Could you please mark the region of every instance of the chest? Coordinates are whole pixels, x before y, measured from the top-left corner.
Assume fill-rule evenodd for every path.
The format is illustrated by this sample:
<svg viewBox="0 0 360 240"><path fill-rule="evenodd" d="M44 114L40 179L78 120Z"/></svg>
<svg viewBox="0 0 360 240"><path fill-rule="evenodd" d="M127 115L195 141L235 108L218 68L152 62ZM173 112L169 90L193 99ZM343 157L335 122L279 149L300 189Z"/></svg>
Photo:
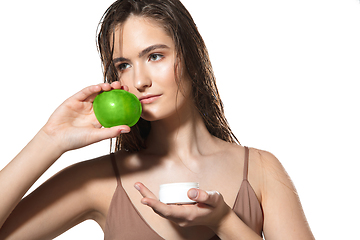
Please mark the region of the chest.
<svg viewBox="0 0 360 240"><path fill-rule="evenodd" d="M182 228L155 213L151 208L141 203L142 196L134 187L134 182L142 182L158 199L159 188L160 184L175 182L198 182L201 190L210 191L217 191L222 194L226 203L231 207L233 207L242 182L242 167L230 164L226 167L211 168L196 172L192 171L185 167L180 167L171 171L168 169L154 169L146 174L142 173L130 174L123 174L121 177L122 188L128 197L131 204L134 208L138 217L146 224L145 228L149 228L157 234L166 239L195 239L199 240L204 239L208 240L212 238L214 234L209 228L201 226Z"/></svg>

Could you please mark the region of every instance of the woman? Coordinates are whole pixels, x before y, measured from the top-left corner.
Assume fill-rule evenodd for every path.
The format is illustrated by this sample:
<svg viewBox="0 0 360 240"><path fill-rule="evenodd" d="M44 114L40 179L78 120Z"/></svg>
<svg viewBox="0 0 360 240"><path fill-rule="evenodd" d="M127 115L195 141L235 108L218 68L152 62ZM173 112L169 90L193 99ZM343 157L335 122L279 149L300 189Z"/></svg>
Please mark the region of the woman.
<svg viewBox="0 0 360 240"><path fill-rule="evenodd" d="M270 153L240 146L227 124L206 49L191 17L178 0L159 1L155 0L134 1L124 0L115 2L103 16L98 38L99 48L104 66L104 76L107 83L88 87L66 100L53 114L45 125L32 140L0 173L0 193L2 197L0 211L0 239L51 239L84 220L93 219L103 228L106 239L260 239L263 232L266 239L313 239L294 188L285 171L277 159ZM121 88L129 91L138 97L143 106L142 119L131 129L125 125L106 129L101 127L93 114L92 103L96 95L103 91ZM116 153L72 165L50 179L27 197L21 200L32 184L65 152L117 136ZM198 203L192 205L165 205L158 200L159 185L170 182L199 182L200 189L189 189L188 196Z"/></svg>

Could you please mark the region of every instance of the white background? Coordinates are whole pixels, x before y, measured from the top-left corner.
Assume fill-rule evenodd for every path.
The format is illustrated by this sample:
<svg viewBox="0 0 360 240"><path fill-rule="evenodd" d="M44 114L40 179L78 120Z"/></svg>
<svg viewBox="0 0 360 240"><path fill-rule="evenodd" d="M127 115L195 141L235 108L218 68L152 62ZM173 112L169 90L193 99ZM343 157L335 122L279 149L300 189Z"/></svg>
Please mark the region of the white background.
<svg viewBox="0 0 360 240"><path fill-rule="evenodd" d="M360 239L355 234L359 224L358 185L360 178L358 173L360 122L359 106L360 102L360 4L358 0L233 0L229 1L201 0L182 0L192 15L208 47L229 123L242 144L272 152L281 161L297 187L307 217L316 239ZM96 27L103 13L113 1L75 0L50 1L41 0L0 1L0 55L1 153L0 168L4 167L31 139L45 123L50 115L62 101L84 87L102 82L101 66L95 43ZM66 153L38 181L32 189L63 168L73 163L109 153L109 140L85 148ZM86 221L56 239L103 239L103 233L95 222Z"/></svg>

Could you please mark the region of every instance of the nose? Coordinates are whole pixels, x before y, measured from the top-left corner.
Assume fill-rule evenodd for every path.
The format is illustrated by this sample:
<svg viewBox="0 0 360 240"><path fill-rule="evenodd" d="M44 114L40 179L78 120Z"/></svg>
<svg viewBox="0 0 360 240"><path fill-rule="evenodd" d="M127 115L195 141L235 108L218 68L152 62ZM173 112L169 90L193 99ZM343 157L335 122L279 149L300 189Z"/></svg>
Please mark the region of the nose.
<svg viewBox="0 0 360 240"><path fill-rule="evenodd" d="M146 70L146 68L139 65L135 68L134 75L134 86L139 92L143 92L148 88L152 86L152 82L150 77Z"/></svg>

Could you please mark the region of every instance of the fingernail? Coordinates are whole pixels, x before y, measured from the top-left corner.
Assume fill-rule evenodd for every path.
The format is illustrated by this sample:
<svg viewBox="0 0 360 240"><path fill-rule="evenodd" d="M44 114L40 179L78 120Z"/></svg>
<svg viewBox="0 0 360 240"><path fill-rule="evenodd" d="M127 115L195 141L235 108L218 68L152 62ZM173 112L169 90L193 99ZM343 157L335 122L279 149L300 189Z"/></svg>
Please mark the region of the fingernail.
<svg viewBox="0 0 360 240"><path fill-rule="evenodd" d="M194 199L198 196L198 191L195 189L191 189L188 194L189 198Z"/></svg>
<svg viewBox="0 0 360 240"><path fill-rule="evenodd" d="M120 134L121 133L122 134L129 133L131 131L125 129L121 130Z"/></svg>
<svg viewBox="0 0 360 240"><path fill-rule="evenodd" d="M134 186L139 192L140 190L140 189L139 185L135 184Z"/></svg>

